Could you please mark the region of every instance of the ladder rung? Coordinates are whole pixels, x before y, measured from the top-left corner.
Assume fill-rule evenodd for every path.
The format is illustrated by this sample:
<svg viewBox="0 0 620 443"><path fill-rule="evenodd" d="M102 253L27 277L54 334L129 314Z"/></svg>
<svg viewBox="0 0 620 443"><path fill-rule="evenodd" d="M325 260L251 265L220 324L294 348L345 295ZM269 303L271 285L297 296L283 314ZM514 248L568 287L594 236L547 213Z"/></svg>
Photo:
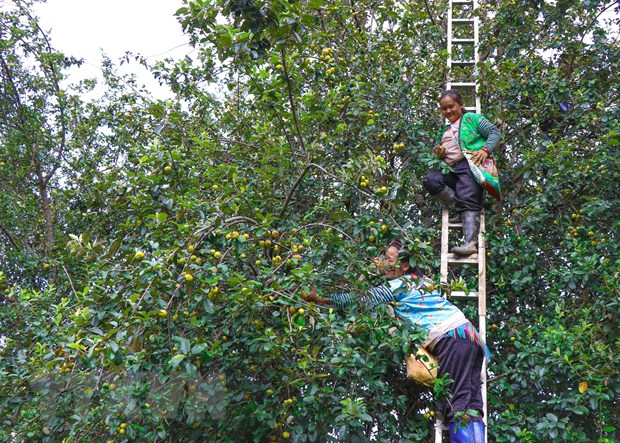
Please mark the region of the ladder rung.
<svg viewBox="0 0 620 443"><path fill-rule="evenodd" d="M451 223L449 221L448 227L451 228L458 228L462 227L462 223L461 222L457 222Z"/></svg>
<svg viewBox="0 0 620 443"><path fill-rule="evenodd" d="M469 256L464 257L453 253L448 253L447 256L448 262L449 264L453 263L458 264L470 264L468 263L474 264L478 263L478 254L476 253Z"/></svg>
<svg viewBox="0 0 620 443"><path fill-rule="evenodd" d="M456 61L452 60L451 63L452 66L464 67L465 66L471 66L475 65L476 62L473 60L468 60Z"/></svg>
<svg viewBox="0 0 620 443"><path fill-rule="evenodd" d="M473 24L475 21L475 19L473 18L457 18L450 20L455 24Z"/></svg>
<svg viewBox="0 0 620 443"><path fill-rule="evenodd" d="M466 4L473 5L473 0L452 0L452 3L455 4Z"/></svg>
<svg viewBox="0 0 620 443"><path fill-rule="evenodd" d="M472 82L451 82L452 87L453 86L460 87L475 87L476 85L476 83Z"/></svg>
<svg viewBox="0 0 620 443"><path fill-rule="evenodd" d="M453 39L452 40L452 44L473 44L475 43L475 39L471 39L467 38L468 39L461 38L457 39L457 38Z"/></svg>
<svg viewBox="0 0 620 443"><path fill-rule="evenodd" d="M451 291L449 294L450 297L465 298L478 298L478 292L472 291L468 293L463 291Z"/></svg>

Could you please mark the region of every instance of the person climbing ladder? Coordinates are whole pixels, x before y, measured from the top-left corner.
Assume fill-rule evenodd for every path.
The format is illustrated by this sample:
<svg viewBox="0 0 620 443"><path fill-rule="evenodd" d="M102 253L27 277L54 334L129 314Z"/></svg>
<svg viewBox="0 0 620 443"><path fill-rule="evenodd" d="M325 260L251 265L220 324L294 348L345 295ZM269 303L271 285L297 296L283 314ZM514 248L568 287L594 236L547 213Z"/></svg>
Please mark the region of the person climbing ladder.
<svg viewBox="0 0 620 443"><path fill-rule="evenodd" d="M462 256L468 256L477 252L477 241L484 190L489 191L496 199L501 200L501 192L496 170L493 178L485 169L489 165L491 154L500 142L500 131L488 120L480 114L467 112L461 94L454 90L447 90L441 96L439 101L441 113L449 122L438 138L440 142L434 149L435 155L443 159L453 170L445 174L435 171L429 172L422 182L428 192L446 206L456 211L461 219L465 245L452 248L453 253Z"/></svg>

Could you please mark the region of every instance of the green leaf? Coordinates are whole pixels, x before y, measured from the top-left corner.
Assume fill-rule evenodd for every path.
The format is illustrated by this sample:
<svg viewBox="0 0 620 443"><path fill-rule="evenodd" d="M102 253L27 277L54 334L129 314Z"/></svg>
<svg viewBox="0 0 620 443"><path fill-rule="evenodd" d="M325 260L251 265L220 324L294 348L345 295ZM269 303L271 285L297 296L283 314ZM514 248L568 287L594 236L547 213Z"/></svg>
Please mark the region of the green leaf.
<svg viewBox="0 0 620 443"><path fill-rule="evenodd" d="M177 354L171 358L168 362L168 365L173 369L177 368L180 363L185 359L186 359L186 355L182 354Z"/></svg>

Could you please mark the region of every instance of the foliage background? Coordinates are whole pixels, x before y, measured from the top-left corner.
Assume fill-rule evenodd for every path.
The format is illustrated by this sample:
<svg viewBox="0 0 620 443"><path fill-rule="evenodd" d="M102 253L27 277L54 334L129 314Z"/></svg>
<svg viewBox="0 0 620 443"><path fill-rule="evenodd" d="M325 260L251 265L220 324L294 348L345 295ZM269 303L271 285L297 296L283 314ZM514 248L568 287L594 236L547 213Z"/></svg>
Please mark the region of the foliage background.
<svg viewBox="0 0 620 443"><path fill-rule="evenodd" d="M136 90L134 78L118 78L113 60L105 60L105 92L98 100L85 100L95 81L69 84L66 69L81 62L56 51L31 12L31 1L16 1L1 12L0 231L0 323L4 341L0 363L0 441L432 441L433 392L406 379L402 358L423 336L402 330L387 308L336 311L304 303L299 293L313 284L326 293L346 290L360 292L377 282L369 262L394 235L405 235L416 252L416 261L431 273L438 272L439 206L422 191L421 177L438 163L430 154L441 119L435 104L446 78L445 2L191 0L175 14L196 49L195 58L149 66L154 76L176 93L176 100L157 101ZM481 3L478 13L483 20L480 74L484 113L502 129L503 141L497 154L505 197L501 205L487 201L489 345L495 355L489 367L489 436L491 441L614 442L620 426L618 247L619 82L618 3L599 1L554 2L501 0ZM463 285L475 280L471 270L463 269ZM476 309L462 305L472 320Z"/></svg>

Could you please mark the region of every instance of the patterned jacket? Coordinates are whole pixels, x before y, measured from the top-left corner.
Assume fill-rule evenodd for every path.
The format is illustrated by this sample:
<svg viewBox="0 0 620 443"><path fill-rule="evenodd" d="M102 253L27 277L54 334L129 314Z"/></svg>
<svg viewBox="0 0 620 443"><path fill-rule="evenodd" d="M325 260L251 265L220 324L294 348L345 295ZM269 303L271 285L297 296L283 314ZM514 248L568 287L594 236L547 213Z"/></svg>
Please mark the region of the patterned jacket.
<svg viewBox="0 0 620 443"><path fill-rule="evenodd" d="M387 303L392 306L396 314L404 321L428 331L428 335L422 346L432 349L437 342L446 335L454 337L456 336L476 342L482 347L487 357L490 358L490 352L473 326L459 309L435 291L424 290L424 281L421 279L417 281L410 276L404 276L397 279L391 280L385 285L378 286L370 289L366 297L355 298L350 294L335 294L330 297L330 305L337 307L342 307L352 304L356 301L366 304L374 304Z"/></svg>

